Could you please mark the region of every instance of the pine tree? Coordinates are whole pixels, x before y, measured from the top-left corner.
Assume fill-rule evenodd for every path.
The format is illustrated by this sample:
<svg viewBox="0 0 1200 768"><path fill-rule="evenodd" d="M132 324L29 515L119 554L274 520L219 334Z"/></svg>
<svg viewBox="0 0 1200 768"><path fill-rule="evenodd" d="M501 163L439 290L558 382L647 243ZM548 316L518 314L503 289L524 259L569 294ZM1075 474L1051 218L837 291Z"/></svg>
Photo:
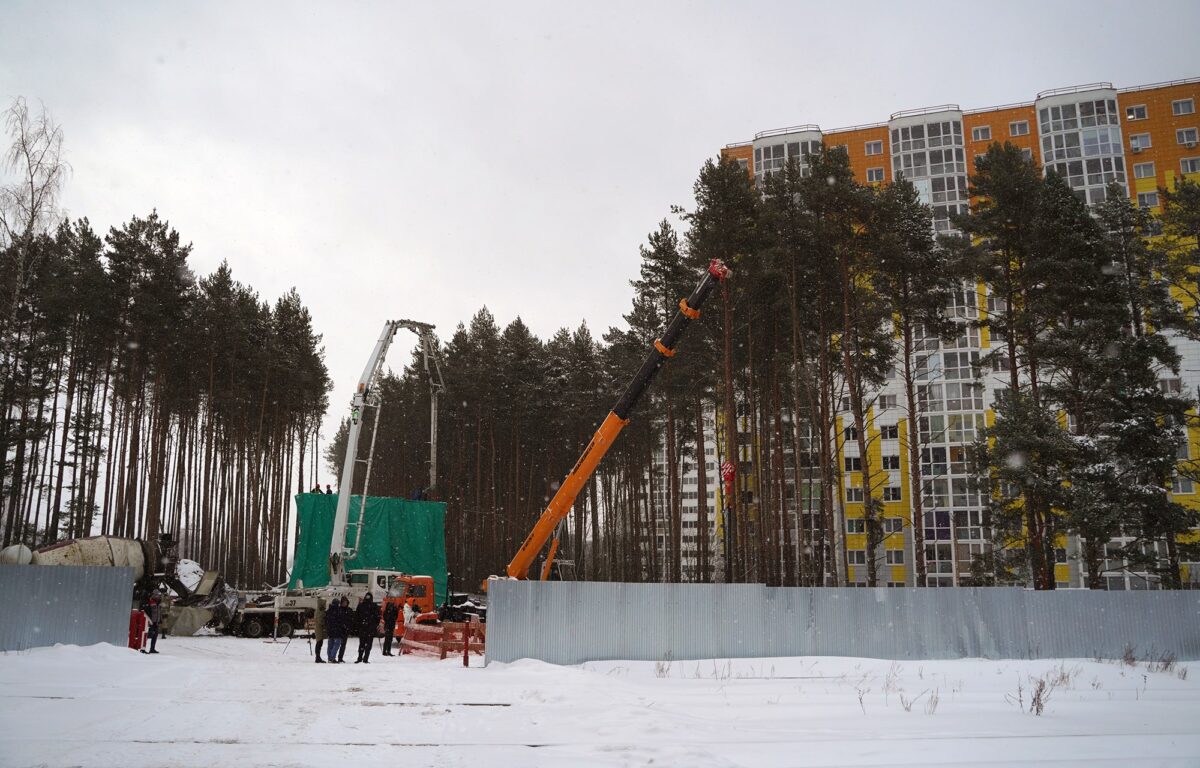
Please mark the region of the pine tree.
<svg viewBox="0 0 1200 768"><path fill-rule="evenodd" d="M1173 190L1162 188L1158 191L1163 205L1160 220L1162 236L1152 249L1165 265L1163 273L1182 304L1182 314L1178 329L1189 338L1200 339L1200 281L1200 184L1184 178Z"/></svg>
<svg viewBox="0 0 1200 768"><path fill-rule="evenodd" d="M878 550L883 541L882 502L877 492L877 478L871 467L869 444L871 424L868 419L874 394L883 383L894 359L895 347L891 329L892 309L889 295L876 289L874 281L882 276L878 256L867 235L867 227L874 215L874 194L854 181L846 150L837 148L810 159L812 175L806 180L804 199L814 216L814 239L824 244L838 271L840 302L840 336L838 344L852 425L847 425L843 433L856 442L866 535L867 584L875 587L878 579Z"/></svg>
<svg viewBox="0 0 1200 768"><path fill-rule="evenodd" d="M928 370L930 357L938 353L928 351L928 339L945 339L958 334L961 326L947 315L947 306L955 289L961 290L961 282L947 250L936 246L932 233L931 211L920 200L915 187L903 178L883 190L879 196L872 228L873 245L878 251L879 267L874 286L894 309L894 327L899 340L897 363L904 388L906 425L905 441L908 454L912 515L910 521L915 553L914 572L916 586L927 586L924 536L922 448L918 426L922 412L917 383L919 372Z"/></svg>
<svg viewBox="0 0 1200 768"><path fill-rule="evenodd" d="M721 350L720 402L719 463L728 462L739 466L738 425L734 370L740 368L741 360L734 357L734 318L748 287L744 274L751 268L759 250L758 236L759 196L745 170L732 159L721 157L717 161L707 160L693 186L696 208L682 216L689 227L686 237L688 254L691 265L698 270L706 267L711 259L722 259L739 277L722 285L722 320L720 337L701 335L704 347ZM726 545L725 580L729 582L746 579L748 564L748 542L749 528L738 494L743 480L735 476L732 494L724 493L725 507L720 518L720 535Z"/></svg>
<svg viewBox="0 0 1200 768"><path fill-rule="evenodd" d="M1029 293L1038 286L1030 267L1038 252L1032 224L1038 216L1042 182L1039 172L1030 161L1025 160L1018 146L993 144L986 154L976 159L976 172L970 179L973 201L971 213L955 223L973 243L971 253L977 280L988 286L992 299L981 323L1004 348L992 354L1009 370L1008 399L997 407L997 423L1004 412L1016 421L1007 429L1030 428L1029 449L1047 453L1047 459L1057 456L1057 447L1049 443L1039 447L1039 440L1052 437L1043 431L1050 416L1043 411L1039 387L1039 361L1034 343L1044 324L1033 308L1046 306L1046 302L1035 303ZM1023 517L1023 538L1031 582L1039 589L1054 588L1053 553L1046 543L1053 541L1050 481L1021 472L1010 472L1014 486L1029 493L1016 507L1005 502L1001 504L1005 511L1019 509ZM1006 524L1009 516L1003 513L992 518L1001 527L997 535L1007 547L1015 534ZM1047 464L1045 470L1054 478L1058 469ZM1024 442L1014 436L1016 446ZM1014 452L1013 462L1021 460Z"/></svg>

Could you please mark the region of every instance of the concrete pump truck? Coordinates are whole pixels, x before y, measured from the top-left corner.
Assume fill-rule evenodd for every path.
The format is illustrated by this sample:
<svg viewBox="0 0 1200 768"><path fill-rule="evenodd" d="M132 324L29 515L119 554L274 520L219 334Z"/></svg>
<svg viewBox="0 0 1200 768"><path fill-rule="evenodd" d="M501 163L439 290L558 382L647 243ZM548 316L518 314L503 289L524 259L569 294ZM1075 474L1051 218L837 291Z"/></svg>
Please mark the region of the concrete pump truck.
<svg viewBox="0 0 1200 768"><path fill-rule="evenodd" d="M382 605L386 598L415 602L421 615L436 614L432 575L414 575L382 570L346 570L346 564L358 554L362 536L377 430L372 429L371 442L365 459L359 459L359 440L365 408L374 408L376 425L383 404L376 389L386 354L398 330L407 329L417 334L420 342L422 357L430 392L430 439L429 482L424 492L430 492L437 483L438 396L444 389L433 325L413 320L403 319L387 321L362 373L352 399L345 457L341 473L329 557L329 593L358 596L367 591ZM360 463L365 464L357 519L351 524L349 517L354 480ZM353 544L347 541L348 529L354 527Z"/></svg>

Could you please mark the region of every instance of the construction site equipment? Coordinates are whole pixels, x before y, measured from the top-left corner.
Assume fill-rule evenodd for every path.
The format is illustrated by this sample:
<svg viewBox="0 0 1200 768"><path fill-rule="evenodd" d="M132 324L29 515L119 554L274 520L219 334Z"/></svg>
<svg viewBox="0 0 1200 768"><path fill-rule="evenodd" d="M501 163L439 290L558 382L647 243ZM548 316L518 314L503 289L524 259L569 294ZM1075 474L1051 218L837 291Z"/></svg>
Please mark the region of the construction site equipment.
<svg viewBox="0 0 1200 768"><path fill-rule="evenodd" d="M102 536L63 540L34 551L23 545L15 545L4 549L0 554L0 563L17 564L133 567L135 581L146 594L153 588L155 566L160 560L159 543L144 540ZM163 550L174 551L174 540L166 536Z"/></svg>
<svg viewBox="0 0 1200 768"><path fill-rule="evenodd" d="M225 585L216 571L206 571L196 586L188 588L178 577L178 543L171 533L162 533L156 541L104 536L62 540L33 552L23 546L8 547L0 554L0 563L64 566L108 566L133 568L134 582L131 586L131 604L138 607L154 589L160 589L171 597L164 613L162 625L165 632L189 636L205 625L227 626L237 622L239 602L238 593Z"/></svg>
<svg viewBox="0 0 1200 768"><path fill-rule="evenodd" d="M336 542L334 496L318 494L298 494L296 500L299 535L297 539L289 588L294 590L333 587L348 589L367 577L362 574L372 573L374 582L381 576L425 576L431 578L433 585L432 599L440 603L447 594L446 559L444 526L446 503L370 496L364 503L356 495L351 502L351 520L356 523L358 514L364 515L361 540L353 558L344 562L346 578L342 585L332 584L327 556ZM385 581L375 596L380 597L386 594L390 581Z"/></svg>
<svg viewBox="0 0 1200 768"><path fill-rule="evenodd" d="M702 279L690 295L679 302L679 310L653 345L647 357L621 397L600 426L575 465L567 475L535 525L507 567L506 572L510 578L525 579L538 553L550 542L550 551L541 575L543 581L550 576L559 541L556 530L569 513L577 496L628 421L633 408L667 360L676 354L675 348L689 324L700 317L700 308L714 288L730 276L731 272L720 259L713 259L709 264Z"/></svg>
<svg viewBox="0 0 1200 768"><path fill-rule="evenodd" d="M418 334L430 388L431 410L430 454L430 476L427 494L436 484L438 396L444 387L438 360L436 339L433 333L434 325L412 320L387 320L363 371L352 399L345 457L339 483L339 489L328 558L329 584L335 586L346 584L346 563L356 557L362 541L362 527L366 517L364 510L368 495L375 440L379 430L373 428L371 446L365 459L358 459L359 440L365 408L375 408L375 425L378 425L382 403L378 396L377 382L388 350L398 330L407 328ZM353 483L359 461L366 464L359 513L354 524L355 530L353 544L348 543L345 535L351 522L350 511Z"/></svg>

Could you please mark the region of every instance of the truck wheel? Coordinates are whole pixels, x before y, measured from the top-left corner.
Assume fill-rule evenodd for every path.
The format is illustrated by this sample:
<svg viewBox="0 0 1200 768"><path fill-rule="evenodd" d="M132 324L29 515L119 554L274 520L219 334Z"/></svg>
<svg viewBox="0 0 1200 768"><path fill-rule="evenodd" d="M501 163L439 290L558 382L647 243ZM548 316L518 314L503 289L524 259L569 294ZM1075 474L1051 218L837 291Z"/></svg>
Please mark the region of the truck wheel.
<svg viewBox="0 0 1200 768"><path fill-rule="evenodd" d="M292 619L281 617L276 628L276 636L280 638L291 638L294 633L294 627L292 623Z"/></svg>
<svg viewBox="0 0 1200 768"><path fill-rule="evenodd" d="M242 626L242 634L248 638L255 639L263 637L266 633L266 626L262 619L255 617L243 619Z"/></svg>

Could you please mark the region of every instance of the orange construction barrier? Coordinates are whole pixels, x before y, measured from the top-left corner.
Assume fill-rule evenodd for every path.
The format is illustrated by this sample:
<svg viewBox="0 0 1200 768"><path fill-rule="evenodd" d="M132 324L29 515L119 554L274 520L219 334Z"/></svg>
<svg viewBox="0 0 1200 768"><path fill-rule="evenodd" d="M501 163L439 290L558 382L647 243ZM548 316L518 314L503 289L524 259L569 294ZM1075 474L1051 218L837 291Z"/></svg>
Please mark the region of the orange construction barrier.
<svg viewBox="0 0 1200 768"><path fill-rule="evenodd" d="M444 622L440 624L410 624L405 627L401 643L401 653L445 659L448 654L462 652L465 666L469 666L469 654L473 652L478 655L483 655L486 645L486 625L479 622L476 616L469 622Z"/></svg>

